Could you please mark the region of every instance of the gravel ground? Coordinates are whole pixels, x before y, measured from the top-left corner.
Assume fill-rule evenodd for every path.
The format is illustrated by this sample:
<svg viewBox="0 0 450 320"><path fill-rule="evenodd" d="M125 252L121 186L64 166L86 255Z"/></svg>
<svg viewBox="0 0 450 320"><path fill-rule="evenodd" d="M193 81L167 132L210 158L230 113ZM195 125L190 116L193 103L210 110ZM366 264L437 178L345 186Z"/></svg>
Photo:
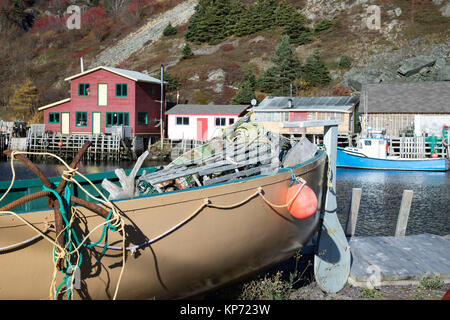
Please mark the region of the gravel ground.
<svg viewBox="0 0 450 320"><path fill-rule="evenodd" d="M314 282L296 290L290 297L291 300L441 300L447 291L450 290L450 284L446 284L438 289L423 289L417 285L397 286L382 286L371 290L358 287L354 287L350 285L346 285L341 291L335 294L326 294L316 285L318 284Z"/></svg>
<svg viewBox="0 0 450 320"><path fill-rule="evenodd" d="M297 263L297 269L302 279L296 283L290 295L286 291L281 295L282 299L297 300L441 300L450 288L450 283L438 285L431 285L429 289L425 288L420 285L393 285L377 287L371 290L366 288L353 286L348 283L340 292L333 294L328 294L323 292L314 280L313 261L313 256L301 256ZM237 300L241 299L246 286L251 283L255 285L251 287L268 288L262 284L264 277L273 278L278 272L282 272L284 284L288 281L290 274L295 270L296 262L294 257L258 275L218 290L202 297L207 300L228 299ZM282 286L282 282L278 282L277 288L282 287L280 290L285 290ZM263 294L265 289L261 289L258 293ZM273 286L269 289L273 291L275 286Z"/></svg>

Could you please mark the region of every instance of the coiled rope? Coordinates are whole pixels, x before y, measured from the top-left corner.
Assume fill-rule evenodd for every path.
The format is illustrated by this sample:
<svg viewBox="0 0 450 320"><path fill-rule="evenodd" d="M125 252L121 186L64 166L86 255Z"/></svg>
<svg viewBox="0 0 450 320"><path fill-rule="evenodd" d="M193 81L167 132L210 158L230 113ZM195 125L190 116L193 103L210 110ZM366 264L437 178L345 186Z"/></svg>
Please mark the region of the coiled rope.
<svg viewBox="0 0 450 320"><path fill-rule="evenodd" d="M71 300L74 277L69 277L68 271L74 266L79 267L81 264L82 256L79 250L87 241L91 234L101 227L105 225L101 240L105 237L105 233L109 229L122 232L122 243L124 248L125 242L124 221L117 211L116 208L92 182L75 168L71 168L65 161L56 155L45 152L35 152L13 151L11 154L11 162L12 178L11 183L4 195L0 199L0 203L10 191L15 181L16 175L14 165L15 156L19 154L49 156L55 158L63 164L66 168L62 174L62 179L70 183L74 183L92 199L103 204L111 210L106 221L94 227L82 241L79 241L72 227L75 217L76 209L70 205L70 188L66 185L64 200L55 191L44 186L44 190L52 192L59 202L61 212L65 225L64 229L53 239L45 233L51 229L43 231L39 229L18 214L12 211L0 211L0 215L5 214L13 215L22 221L39 235L17 244L11 245L0 250L5 251L18 247L42 237L54 245L54 266L53 279L50 288L50 298L55 299L63 285L66 285L66 290L61 293L67 292L69 298ZM74 179L74 175L79 175L93 187L102 198L95 197L82 186L78 181ZM61 259L66 262L62 271L65 275L63 281L59 286L56 286L57 262ZM113 298L115 300L117 296L119 287L123 274L125 266L125 250L123 250L122 259L122 266ZM68 241L64 248L57 243L57 239L65 234ZM71 213L69 220L66 216L68 207Z"/></svg>

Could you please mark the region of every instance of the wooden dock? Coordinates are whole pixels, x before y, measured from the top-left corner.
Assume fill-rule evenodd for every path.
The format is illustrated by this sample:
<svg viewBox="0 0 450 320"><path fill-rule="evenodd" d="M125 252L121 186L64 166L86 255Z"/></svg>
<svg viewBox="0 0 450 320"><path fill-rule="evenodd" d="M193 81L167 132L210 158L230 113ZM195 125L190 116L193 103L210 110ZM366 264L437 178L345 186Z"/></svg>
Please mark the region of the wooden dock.
<svg viewBox="0 0 450 320"><path fill-rule="evenodd" d="M107 160L132 159L136 159L138 155L144 151L143 137L131 137L120 134L121 130L116 130L109 134L79 134L63 135L55 133L51 133L45 132L43 125L32 125L27 135L26 140L24 151L35 152L49 152L66 158L73 158L82 147L86 141L91 141L92 145L86 153L85 158L96 161Z"/></svg>
<svg viewBox="0 0 450 320"><path fill-rule="evenodd" d="M351 256L351 264L348 282L355 286L373 287L387 285L402 285L417 284L427 275L439 276L444 283L450 283L450 235L443 236L428 234L409 235L405 236L406 229L413 193L410 189L404 191L396 228L395 236L371 237L354 237L360 199L362 190L358 188L353 188L351 207L346 229L346 234L349 240Z"/></svg>

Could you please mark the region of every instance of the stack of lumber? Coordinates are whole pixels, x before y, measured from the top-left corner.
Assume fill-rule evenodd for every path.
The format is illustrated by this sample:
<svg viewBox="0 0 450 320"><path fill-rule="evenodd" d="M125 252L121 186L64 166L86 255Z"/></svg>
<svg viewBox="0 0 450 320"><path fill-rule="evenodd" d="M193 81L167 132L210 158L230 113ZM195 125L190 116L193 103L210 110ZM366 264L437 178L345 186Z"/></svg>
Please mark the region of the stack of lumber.
<svg viewBox="0 0 450 320"><path fill-rule="evenodd" d="M222 148L216 149L214 153L204 157L193 157L189 160L185 157L186 160L180 164L170 165L159 171L149 174L141 176L138 180L137 184L140 195L166 192L201 186L205 186L217 183L260 174L276 172L280 166L279 159L280 154L278 144L271 145L266 142L257 142L249 144L239 142L235 143L222 143ZM215 146L220 147L219 142Z"/></svg>
<svg viewBox="0 0 450 320"><path fill-rule="evenodd" d="M139 178L135 179L136 174L147 155L141 156L131 174L127 177L123 171L117 168L116 173L122 186L122 188L105 179L102 184L103 188L110 193L110 200L115 200L127 197L157 194L190 188L206 186L218 183L235 180L262 174L267 175L276 173L283 166L293 166L314 156L317 147L305 139L301 140L292 147L291 142L282 136L264 129L260 124L249 122L244 117L234 125L224 130L221 136L187 152L165 167L155 172L142 174Z"/></svg>

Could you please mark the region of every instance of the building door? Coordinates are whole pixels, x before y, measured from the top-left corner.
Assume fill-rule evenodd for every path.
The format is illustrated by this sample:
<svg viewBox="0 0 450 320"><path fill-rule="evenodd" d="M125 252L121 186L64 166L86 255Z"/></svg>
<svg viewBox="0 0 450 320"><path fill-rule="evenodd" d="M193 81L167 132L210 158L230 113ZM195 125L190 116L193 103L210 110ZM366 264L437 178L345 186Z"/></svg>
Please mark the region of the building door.
<svg viewBox="0 0 450 320"><path fill-rule="evenodd" d="M104 83L99 83L98 86L98 106L107 106L108 94L108 85Z"/></svg>
<svg viewBox="0 0 450 320"><path fill-rule="evenodd" d="M197 121L197 139L200 140L206 140L208 136L207 129L208 131L208 119L206 118L198 118Z"/></svg>
<svg viewBox="0 0 450 320"><path fill-rule="evenodd" d="M93 112L92 115L92 133L95 134L101 134L101 113L99 112Z"/></svg>
<svg viewBox="0 0 450 320"><path fill-rule="evenodd" d="M65 134L69 135L70 133L70 113L64 112L62 113L61 114L61 134Z"/></svg>

